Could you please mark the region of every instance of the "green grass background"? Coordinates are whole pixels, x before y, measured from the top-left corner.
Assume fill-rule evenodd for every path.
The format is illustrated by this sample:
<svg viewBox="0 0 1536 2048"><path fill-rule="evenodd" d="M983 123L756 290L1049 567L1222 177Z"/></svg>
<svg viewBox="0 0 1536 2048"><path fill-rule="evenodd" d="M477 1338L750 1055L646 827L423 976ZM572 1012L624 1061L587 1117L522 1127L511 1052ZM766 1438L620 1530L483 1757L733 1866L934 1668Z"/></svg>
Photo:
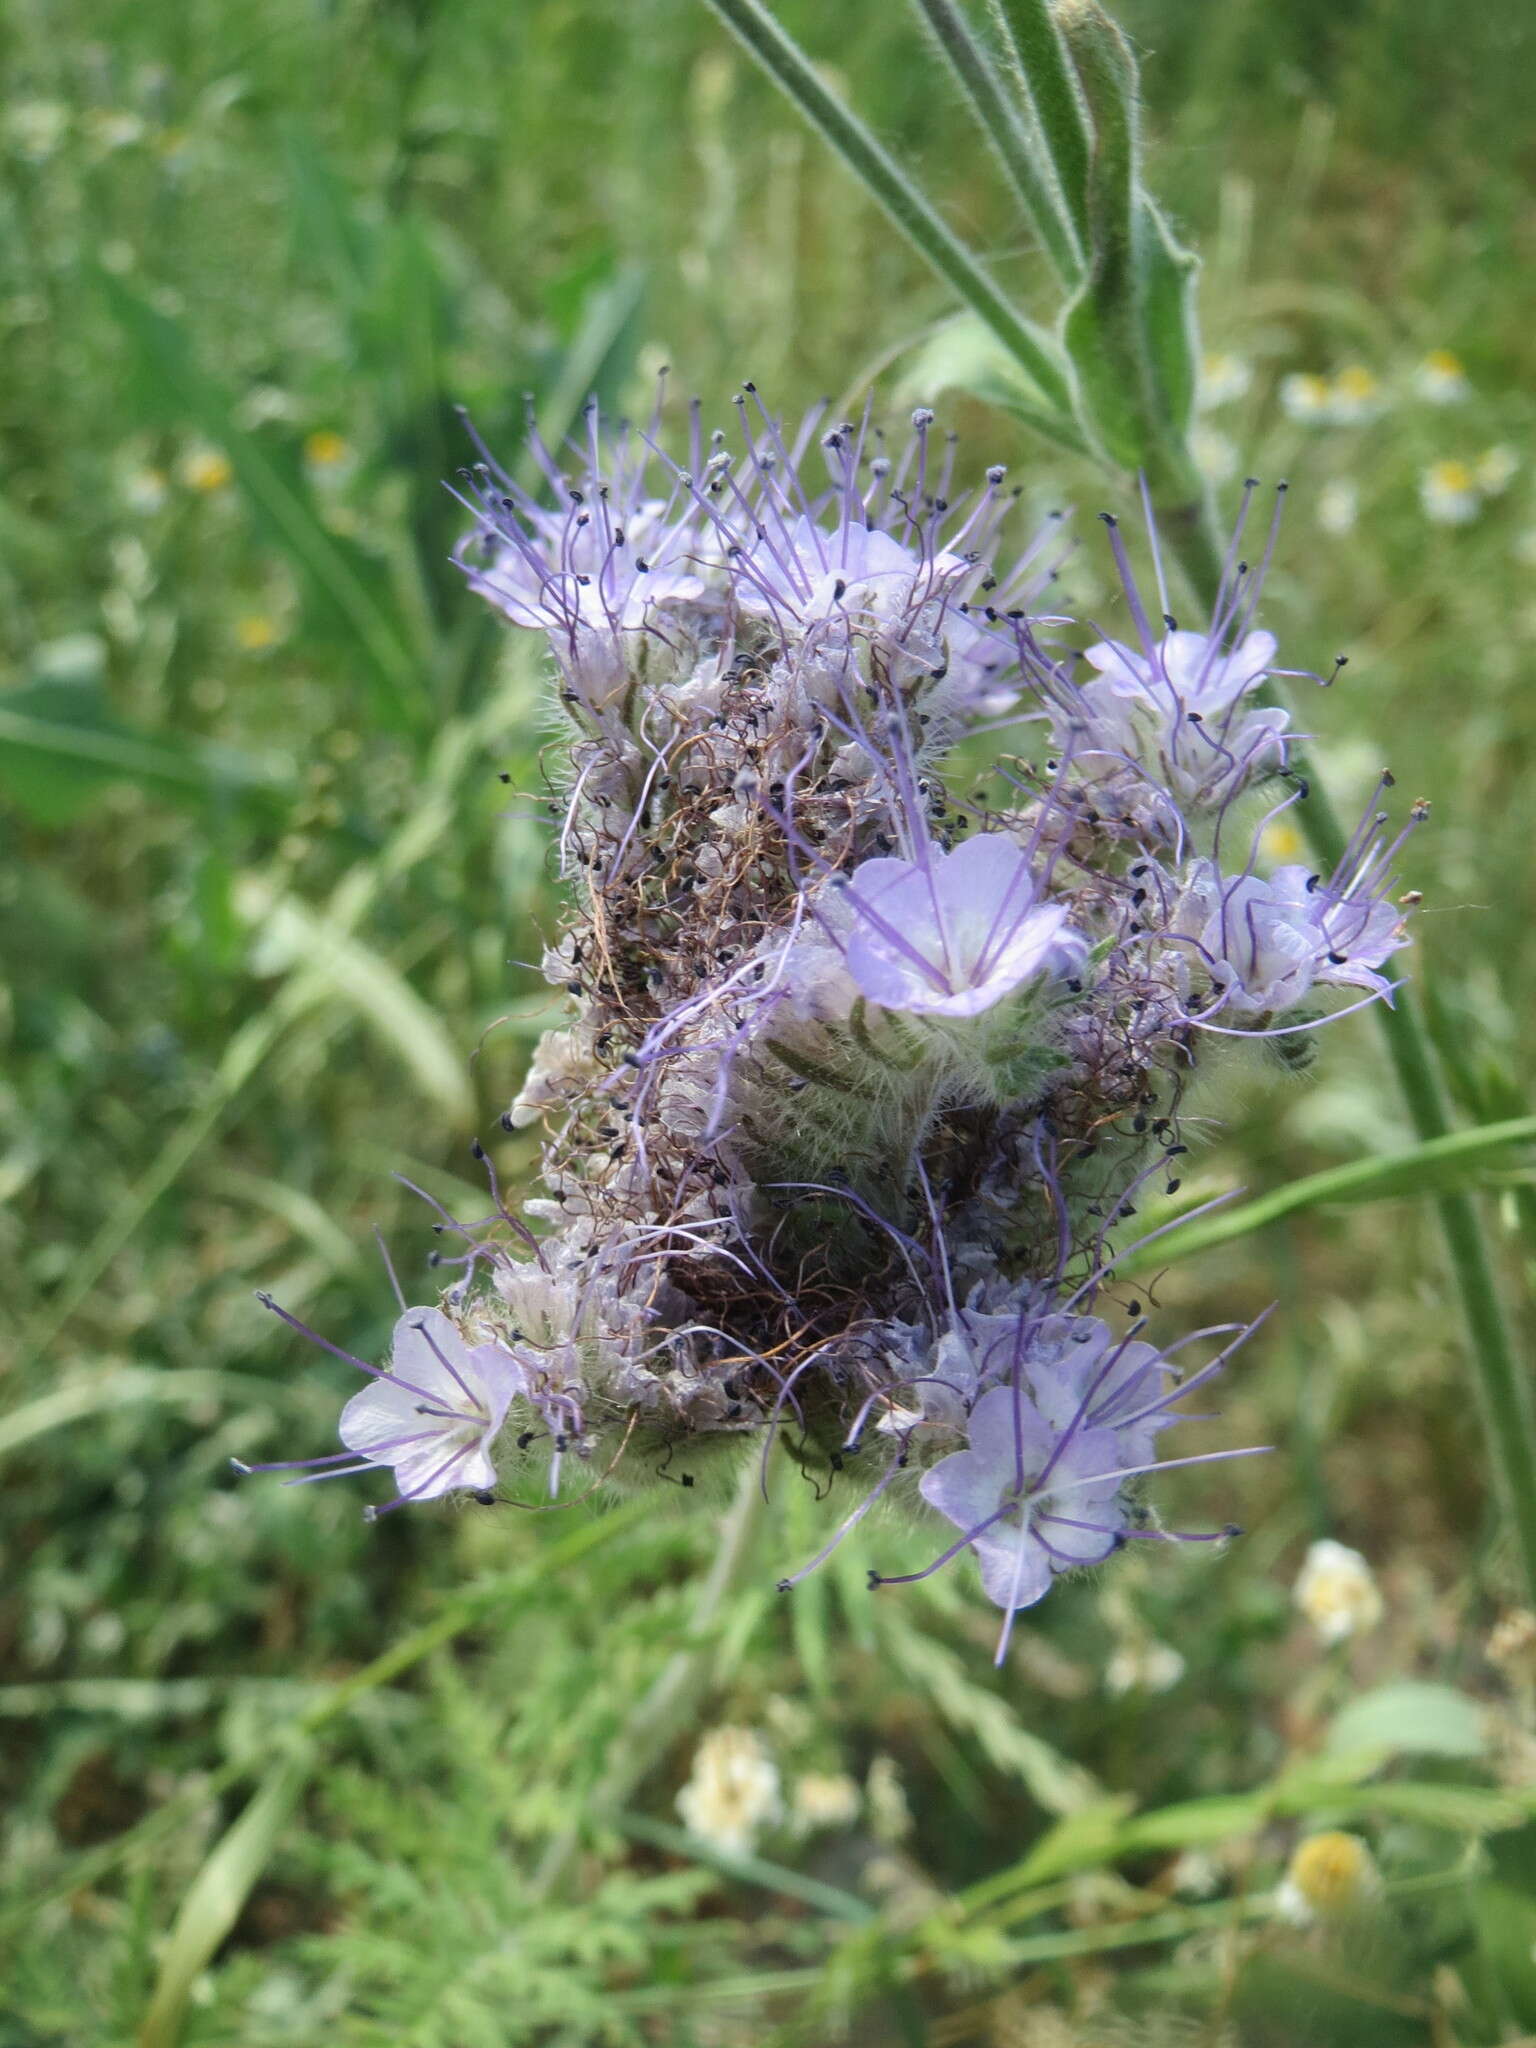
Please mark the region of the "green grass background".
<svg viewBox="0 0 1536 2048"><path fill-rule="evenodd" d="M557 433L589 393L642 406L659 364L718 413L745 376L788 413L819 394L911 404L914 352L951 306L694 0L469 0L467 5L16 1L0 24L0 417L7 479L0 505L0 1248L7 1285L0 1398L0 1711L6 1766L0 2048L103 2044L711 2044L1510 2043L1536 2034L1533 1667L1487 1659L1488 1630L1515 1605L1430 1220L1414 1195L1309 1212L1176 1268L1155 1289L1167 1330L1283 1304L1233 1370L1210 1441L1275 1443L1272 1459L1166 1482L1169 1517L1246 1524L1226 1556L1143 1556L1057 1590L991 1672L992 1618L966 1571L872 1598L866 1568L920 1553L923 1538L877 1525L784 1601L772 1587L832 1526L787 1465L724 1597L709 1592L717 1518L683 1493L646 1514L403 1514L365 1530L358 1488L234 1484L227 1463L329 1449L343 1374L254 1304L261 1286L348 1347L376 1353L391 1317L375 1226L423 1299L429 1217L391 1174L474 1207L470 1146L514 1093L548 996L526 968L553 902L546 834L496 779L533 785L545 732L536 652L504 639L448 568L460 401L511 451L527 391ZM1404 861L1425 902L1413 966L1469 1119L1516 1117L1528 1096L1536 509L1532 35L1521 0L1134 2L1162 193L1203 252L1206 343L1252 365L1248 393L1208 416L1237 469L1293 483L1267 614L1298 667L1352 661L1314 721L1342 797L1363 800L1382 762L1436 810ZM908 10L877 0L785 1L781 14L1026 301L1044 280ZM1262 1189L1408 1140L1368 1019L1328 1032L1308 1087L1259 1073L1197 1154L1185 1190ZM839 1831L766 1830L755 1863L725 1867L676 1834L675 1797L700 1736L725 1723L761 1730L785 1782L828 1771L902 1788ZM1299 1835L1338 1824L1369 1840L1386 1892L1346 1927L1287 1932L1266 1903ZM1290 1607L1306 1542L1325 1534L1366 1552L1387 1602L1376 1631L1325 1652ZM977 399L949 396L970 465L1008 460L1031 508L1124 506L1122 486L1041 450ZM1304 430L1277 403L1281 377L1366 366L1392 402L1373 425ZM1478 1173L1516 1307L1536 1248L1527 1163L1508 1150ZM1498 446L1522 464L1465 528L1425 520L1420 472ZM1113 1651L1152 1637L1178 1649L1185 1676L1163 1694L1105 1687ZM1438 346L1462 357L1472 395L1441 409L1412 396L1413 365ZM1089 519L1067 598L1102 613L1112 604ZM1326 534L1316 513L1330 479L1357 487L1358 526ZM1176 1890L1187 1849L1211 1857L1209 1895Z"/></svg>

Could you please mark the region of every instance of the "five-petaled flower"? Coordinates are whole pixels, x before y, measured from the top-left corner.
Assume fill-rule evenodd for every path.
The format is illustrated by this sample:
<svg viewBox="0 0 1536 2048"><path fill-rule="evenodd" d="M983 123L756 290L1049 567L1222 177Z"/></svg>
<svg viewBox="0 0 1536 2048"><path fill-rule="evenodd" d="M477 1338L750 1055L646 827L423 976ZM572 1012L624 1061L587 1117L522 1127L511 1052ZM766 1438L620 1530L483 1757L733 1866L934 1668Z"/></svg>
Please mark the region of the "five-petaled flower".
<svg viewBox="0 0 1536 2048"><path fill-rule="evenodd" d="M997 1605L1010 1611L1032 1605L1047 1593L1055 1573L1106 1559L1121 1541L1126 1519L1118 1498L1124 1467L1116 1432L1106 1428L1061 1429L1052 1424L1020 1389L1000 1385L982 1396L971 1413L968 1449L951 1454L922 1475L921 1496L960 1530L978 1554L984 1590Z"/></svg>
<svg viewBox="0 0 1536 2048"><path fill-rule="evenodd" d="M836 891L847 921L840 935L849 973L865 997L886 1009L958 1018L977 1016L1032 981L1073 974L1086 956L1087 941L1071 928L1065 906L1040 901L1028 856L1012 837L984 832L943 853L925 845L913 861L882 857L864 861Z"/></svg>

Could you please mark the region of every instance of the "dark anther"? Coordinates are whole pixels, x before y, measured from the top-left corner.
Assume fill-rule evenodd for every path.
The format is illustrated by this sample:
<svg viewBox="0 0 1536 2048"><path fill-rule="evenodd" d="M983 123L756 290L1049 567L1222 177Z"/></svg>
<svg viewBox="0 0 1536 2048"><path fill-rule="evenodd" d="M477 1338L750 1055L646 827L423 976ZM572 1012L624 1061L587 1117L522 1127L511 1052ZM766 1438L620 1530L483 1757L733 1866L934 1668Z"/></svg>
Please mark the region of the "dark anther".
<svg viewBox="0 0 1536 2048"><path fill-rule="evenodd" d="M875 1570L870 1568L867 1575L867 1584L870 1591L879 1587L884 1582L881 1575Z"/></svg>

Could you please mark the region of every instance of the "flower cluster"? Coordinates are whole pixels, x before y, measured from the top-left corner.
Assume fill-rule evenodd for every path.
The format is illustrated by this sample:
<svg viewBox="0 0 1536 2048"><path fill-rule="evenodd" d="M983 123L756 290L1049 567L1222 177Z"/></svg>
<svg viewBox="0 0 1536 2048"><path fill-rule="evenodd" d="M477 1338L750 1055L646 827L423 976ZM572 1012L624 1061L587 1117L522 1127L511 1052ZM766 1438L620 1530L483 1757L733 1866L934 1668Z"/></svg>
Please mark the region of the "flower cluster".
<svg viewBox="0 0 1536 2048"><path fill-rule="evenodd" d="M1160 1346L1115 1286L1111 1237L1149 1181L1176 1188L1186 1089L1242 1036L1296 1041L1342 1004L1391 996L1390 960L1405 940L1392 869L1399 842L1374 804L1332 874L1264 863L1276 818L1304 799L1287 712L1271 700L1277 645L1254 621L1274 527L1254 567L1242 555L1250 485L1210 618L1193 630L1144 600L1117 527L1108 532L1124 595L1119 638L1041 612L1063 546L1054 523L1011 560L1000 539L1013 496L999 467L966 492L925 408L897 447L864 422L782 428L747 387L733 433L705 434L695 409L684 460L664 453L659 422L606 434L593 407L582 440L560 456L531 439L544 486L533 493L485 457L462 477L470 525L458 555L469 583L513 624L547 637L562 729L555 789L568 910L544 960L572 1015L542 1039L505 1125L543 1125L542 1190L514 1208L491 1179L490 1218L439 1226L457 1238L453 1283L437 1307L403 1308L392 1359L345 1408L341 1452L308 1474L390 1467L399 1504L454 1492L527 1502L729 1468L747 1443L858 1493L839 1536L879 1500L937 1516L954 1534L931 1567L973 1551L987 1592L1008 1617L1131 1540L1173 1541L1143 1497L1162 1434L1245 1334L1231 1324ZM962 740L970 766L964 791L944 774Z"/></svg>

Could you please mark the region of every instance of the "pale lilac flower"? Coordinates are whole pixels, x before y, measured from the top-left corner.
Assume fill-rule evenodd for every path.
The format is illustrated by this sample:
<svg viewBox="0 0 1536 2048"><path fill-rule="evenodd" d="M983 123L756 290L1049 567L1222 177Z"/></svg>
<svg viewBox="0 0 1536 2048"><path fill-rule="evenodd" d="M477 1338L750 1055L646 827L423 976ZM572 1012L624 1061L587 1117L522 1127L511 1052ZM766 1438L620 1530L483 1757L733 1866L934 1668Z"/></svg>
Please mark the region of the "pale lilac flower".
<svg viewBox="0 0 1536 2048"><path fill-rule="evenodd" d="M1218 808L1257 776L1284 766L1288 713L1277 707L1251 708L1243 701L1267 682L1277 649L1272 633L1250 630L1235 647L1225 647L1217 637L1193 631L1174 629L1145 651L1111 640L1087 648L1083 658L1097 673L1078 692L1082 718L1078 723L1056 722L1057 744L1071 748L1074 762L1089 779L1107 777L1128 761L1163 786L1181 809Z"/></svg>
<svg viewBox="0 0 1536 2048"><path fill-rule="evenodd" d="M498 1344L469 1347L453 1324L438 1309L412 1308L396 1321L390 1367L350 1399L342 1413L338 1430L343 1443L366 1464L393 1467L400 1500L427 1500L452 1491L486 1491L497 1483L490 1450L514 1395L522 1390L523 1376L517 1362Z"/></svg>
<svg viewBox="0 0 1536 2048"><path fill-rule="evenodd" d="M1262 1015L1291 1009L1311 991L1324 950L1320 935L1298 911L1289 891L1275 889L1274 882L1249 873L1229 881L1211 861L1193 863L1177 905L1170 929L1191 938L1227 1014Z"/></svg>
<svg viewBox="0 0 1536 2048"><path fill-rule="evenodd" d="M1394 984L1378 970L1408 939L1401 910L1389 900L1390 862L1402 840L1427 813L1415 805L1404 833L1383 845L1385 813L1369 814L1350 842L1335 876L1326 881L1300 864L1285 865L1266 879L1247 871L1229 880L1211 860L1196 861L1188 871L1168 925L1169 933L1188 939L1207 969L1221 1009L1239 1015L1259 1015L1293 1009L1315 985L1357 987L1390 1000Z"/></svg>
<svg viewBox="0 0 1536 2048"><path fill-rule="evenodd" d="M395 1322L390 1365L379 1369L322 1339L263 1294L258 1298L291 1327L368 1375L370 1383L344 1406L337 1431L347 1450L316 1458L255 1465L233 1460L237 1472L288 1470L300 1475L292 1483L346 1476L378 1468L392 1469L398 1493L384 1510L366 1509L367 1519L407 1501L423 1501L458 1491L487 1494L497 1483L491 1449L514 1397L527 1391L524 1374L516 1359L499 1343L468 1344L454 1323L438 1308L408 1307Z"/></svg>
<svg viewBox="0 0 1536 2048"><path fill-rule="evenodd" d="M919 1488L924 1499L963 1532L978 1555L984 1589L996 1604L1010 1611L1033 1605L1049 1590L1054 1573L1104 1560L1119 1545L1127 1522L1118 1497L1124 1466L1114 1431L1082 1428L1063 1435L1020 1390L999 1386L981 1397L971 1414L968 1449L950 1455L923 1475Z"/></svg>
<svg viewBox="0 0 1536 2048"><path fill-rule="evenodd" d="M1087 941L1071 928L1065 906L1040 901L1027 853L1008 835L982 832L945 853L924 845L914 861L878 857L861 863L837 890L843 927L839 935L850 974L868 999L890 1010L959 1018L976 1017L1029 983L1074 973L1086 957Z"/></svg>
<svg viewBox="0 0 1536 2048"><path fill-rule="evenodd" d="M1154 1459L1156 1434L1180 1418L1168 1406L1183 1390L1161 1351L1133 1334L1117 1338L1107 1325L1092 1316L1066 1314L1043 1317L1030 1330L1025 1368L1037 1406L1052 1425L1064 1431L1077 1426L1114 1433L1122 1463L1128 1467L1145 1465Z"/></svg>
<svg viewBox="0 0 1536 2048"><path fill-rule="evenodd" d="M599 713L623 686L647 639L657 648L665 646L679 616L709 606L705 522L690 492L674 478L654 476L652 451L627 423L605 439L595 405L589 409L585 446L572 445L570 466L562 467L530 426L529 442L553 505L543 502L488 458L461 474L476 524L454 553L470 584L513 624L544 631L570 687L587 710Z"/></svg>

